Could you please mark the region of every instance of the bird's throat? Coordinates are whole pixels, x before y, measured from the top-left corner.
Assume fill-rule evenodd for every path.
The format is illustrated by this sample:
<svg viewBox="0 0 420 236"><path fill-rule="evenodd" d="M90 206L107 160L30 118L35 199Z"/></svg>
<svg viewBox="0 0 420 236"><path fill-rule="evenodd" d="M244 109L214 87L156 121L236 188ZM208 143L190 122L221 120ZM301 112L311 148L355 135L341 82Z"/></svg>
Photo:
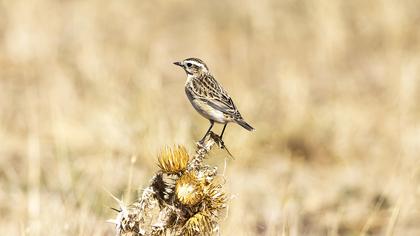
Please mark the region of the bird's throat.
<svg viewBox="0 0 420 236"><path fill-rule="evenodd" d="M187 74L186 84L185 82L186 86L188 84L193 80L194 76L191 74Z"/></svg>

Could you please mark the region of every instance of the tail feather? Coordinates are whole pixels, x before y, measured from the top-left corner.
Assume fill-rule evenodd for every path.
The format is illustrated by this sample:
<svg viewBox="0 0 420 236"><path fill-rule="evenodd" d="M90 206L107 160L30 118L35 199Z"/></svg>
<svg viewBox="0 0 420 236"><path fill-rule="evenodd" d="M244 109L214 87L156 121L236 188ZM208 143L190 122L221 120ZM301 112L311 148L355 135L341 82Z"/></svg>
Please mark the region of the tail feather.
<svg viewBox="0 0 420 236"><path fill-rule="evenodd" d="M240 120L236 120L237 125L238 124L249 131L254 131L255 129L244 120L242 119Z"/></svg>

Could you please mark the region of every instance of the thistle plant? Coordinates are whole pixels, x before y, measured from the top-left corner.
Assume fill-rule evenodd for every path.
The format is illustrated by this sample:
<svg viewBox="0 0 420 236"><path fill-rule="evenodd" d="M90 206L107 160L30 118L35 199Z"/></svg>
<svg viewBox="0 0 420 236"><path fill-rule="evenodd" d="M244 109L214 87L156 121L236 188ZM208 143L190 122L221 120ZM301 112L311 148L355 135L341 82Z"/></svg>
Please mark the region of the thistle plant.
<svg viewBox="0 0 420 236"><path fill-rule="evenodd" d="M158 156L158 165L159 169L150 181L149 186L144 189L137 200L133 203L129 205L124 204L122 201L114 197L117 201L119 205L118 214L115 219L108 221L116 225L116 236L168 235L212 235L218 232L219 227L218 223L226 208L227 197L223 190L223 181L217 175L217 168L204 164L203 160L207 157L209 152L216 143L223 148L227 148L222 144L219 136L211 132L208 138L198 143L195 153L191 158L184 146L176 146L172 148L165 148Z"/></svg>

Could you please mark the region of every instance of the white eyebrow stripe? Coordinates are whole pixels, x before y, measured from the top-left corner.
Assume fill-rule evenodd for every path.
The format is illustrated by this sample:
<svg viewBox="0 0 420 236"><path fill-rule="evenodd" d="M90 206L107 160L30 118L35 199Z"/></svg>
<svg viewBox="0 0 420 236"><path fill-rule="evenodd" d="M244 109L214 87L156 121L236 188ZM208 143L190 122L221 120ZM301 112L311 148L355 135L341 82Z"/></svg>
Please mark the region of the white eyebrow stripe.
<svg viewBox="0 0 420 236"><path fill-rule="evenodd" d="M186 63L190 63L195 65L199 67L204 67L204 65L203 64L196 61L191 60L187 60L189 61L186 61Z"/></svg>

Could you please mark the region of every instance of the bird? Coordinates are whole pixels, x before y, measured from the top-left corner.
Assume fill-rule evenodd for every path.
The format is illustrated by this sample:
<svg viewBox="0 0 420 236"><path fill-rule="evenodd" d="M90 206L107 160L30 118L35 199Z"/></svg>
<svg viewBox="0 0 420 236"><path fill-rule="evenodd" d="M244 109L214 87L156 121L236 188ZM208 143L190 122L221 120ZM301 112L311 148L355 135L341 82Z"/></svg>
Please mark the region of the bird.
<svg viewBox="0 0 420 236"><path fill-rule="evenodd" d="M210 126L204 136L199 142L203 143L205 139L212 129L215 122L224 125L221 133L219 136L223 148L224 144L222 138L228 123L232 122L237 124L249 131L254 131L255 129L245 121L241 114L235 105L232 99L226 91L216 80L211 74L207 65L201 59L195 58L188 58L184 60L175 62L174 64L183 68L187 75L185 86L185 92L192 105L198 113L210 121Z"/></svg>

